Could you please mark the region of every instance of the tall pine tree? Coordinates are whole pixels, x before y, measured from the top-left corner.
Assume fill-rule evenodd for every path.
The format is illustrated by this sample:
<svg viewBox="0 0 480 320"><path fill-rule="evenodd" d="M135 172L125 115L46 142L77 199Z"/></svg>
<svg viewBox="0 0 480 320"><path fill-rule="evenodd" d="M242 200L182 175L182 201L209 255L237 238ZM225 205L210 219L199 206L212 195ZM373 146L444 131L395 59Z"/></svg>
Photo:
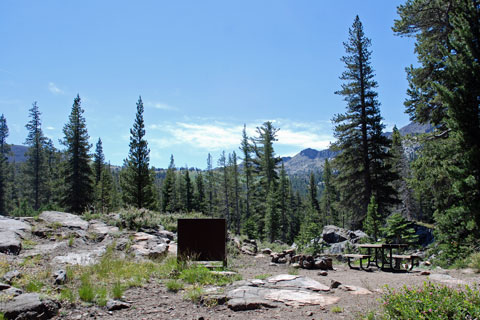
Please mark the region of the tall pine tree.
<svg viewBox="0 0 480 320"><path fill-rule="evenodd" d="M29 191L31 191L29 198L33 200L33 209L37 211L45 201L44 196L47 192L46 187L47 170L45 154L45 145L46 139L43 134L41 127L40 112L35 101L29 111L30 120L26 126L28 133L25 143L29 148L26 154L27 160L24 167L24 172L28 181Z"/></svg>
<svg viewBox="0 0 480 320"><path fill-rule="evenodd" d="M176 208L176 199L175 176L175 171L176 171L173 154L172 156L171 154L169 166L166 173L166 176L163 182L162 191L162 212L174 212Z"/></svg>
<svg viewBox="0 0 480 320"><path fill-rule="evenodd" d="M63 204L67 210L78 214L84 212L93 199L93 194L92 171L89 163L90 161L89 151L91 146L88 142L89 137L86 126L86 122L83 114L84 110L81 107L81 100L78 94L74 101L68 123L64 126L63 131L65 136L61 143L66 146L65 156L67 160L65 166L65 189L63 199Z"/></svg>
<svg viewBox="0 0 480 320"><path fill-rule="evenodd" d="M371 196L375 194L381 215L386 216L389 206L396 202L395 193L390 183L395 179L386 160L390 157L387 151L390 146L388 138L382 135L383 126L375 88L377 87L370 61L371 53L369 49L371 42L364 34L362 23L357 15L349 34L348 40L344 45L347 55L341 59L345 64L346 69L339 78L344 81L341 90L335 93L343 96L347 104L347 113L334 116L335 129L334 136L338 139L333 145L334 149L343 151L335 158L334 165L339 173L336 177L336 188L342 192L342 202L346 210L352 213L352 227L357 228L361 226L367 212L367 207Z"/></svg>
<svg viewBox="0 0 480 320"><path fill-rule="evenodd" d="M140 96L137 103L137 108L136 117L133 126L130 130L130 149L128 157L124 161L124 169L121 174L122 196L125 204L129 204L138 208L144 208L153 209L156 207L155 196L155 192L153 175L149 167L149 155L150 151L145 137L145 127L143 118L144 106Z"/></svg>
<svg viewBox="0 0 480 320"><path fill-rule="evenodd" d="M3 114L0 117L0 215L7 215L7 194L8 172L8 166L7 155L10 149L9 145L7 144L6 139L9 134L9 132L7 124L6 119Z"/></svg>

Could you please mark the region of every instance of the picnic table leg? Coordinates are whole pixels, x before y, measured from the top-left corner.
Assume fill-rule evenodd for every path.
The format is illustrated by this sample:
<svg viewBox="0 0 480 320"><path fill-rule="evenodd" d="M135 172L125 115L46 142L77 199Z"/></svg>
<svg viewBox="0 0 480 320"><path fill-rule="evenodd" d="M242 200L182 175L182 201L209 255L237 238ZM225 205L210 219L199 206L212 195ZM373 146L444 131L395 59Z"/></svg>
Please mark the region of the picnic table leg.
<svg viewBox="0 0 480 320"><path fill-rule="evenodd" d="M367 264L367 268L369 268L371 260L371 248L367 248L367 252L369 256L368 259Z"/></svg>

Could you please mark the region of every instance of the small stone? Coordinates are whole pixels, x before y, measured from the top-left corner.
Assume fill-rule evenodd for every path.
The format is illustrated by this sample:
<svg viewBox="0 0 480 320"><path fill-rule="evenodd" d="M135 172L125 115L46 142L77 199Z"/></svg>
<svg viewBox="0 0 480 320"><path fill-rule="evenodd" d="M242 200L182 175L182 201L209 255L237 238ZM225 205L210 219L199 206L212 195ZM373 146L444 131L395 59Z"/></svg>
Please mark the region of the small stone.
<svg viewBox="0 0 480 320"><path fill-rule="evenodd" d="M327 276L328 274L328 272L326 271L325 271L318 272L318 275L321 276Z"/></svg>
<svg viewBox="0 0 480 320"><path fill-rule="evenodd" d="M272 252L273 251L269 248L265 248L261 250L261 253L268 255L270 255Z"/></svg>
<svg viewBox="0 0 480 320"><path fill-rule="evenodd" d="M428 271L422 271L420 274L420 275L425 276L431 275L430 274L430 272Z"/></svg>
<svg viewBox="0 0 480 320"><path fill-rule="evenodd" d="M293 263L292 262L291 267L296 268L300 268L300 264L298 263Z"/></svg>
<svg viewBox="0 0 480 320"><path fill-rule="evenodd" d="M11 287L9 284L4 283L0 283L0 291L7 289Z"/></svg>
<svg viewBox="0 0 480 320"><path fill-rule="evenodd" d="M341 284L340 282L333 279L331 281L330 288L333 289L338 288Z"/></svg>
<svg viewBox="0 0 480 320"><path fill-rule="evenodd" d="M116 300L109 300L106 305L107 309L107 310L112 311L120 310L122 309L126 309L130 308L130 304L122 301Z"/></svg>
<svg viewBox="0 0 480 320"><path fill-rule="evenodd" d="M268 265L271 266L278 266L278 264L272 262Z"/></svg>
<svg viewBox="0 0 480 320"><path fill-rule="evenodd" d="M306 316L313 316L313 312L311 311L307 311L306 314Z"/></svg>
<svg viewBox="0 0 480 320"><path fill-rule="evenodd" d="M3 276L3 280L9 284L11 284L11 281L15 278L19 278L21 275L19 271L15 270L8 272Z"/></svg>
<svg viewBox="0 0 480 320"><path fill-rule="evenodd" d="M60 285L65 283L67 279L67 275L65 270L61 269L59 270L57 270L54 274L55 284Z"/></svg>

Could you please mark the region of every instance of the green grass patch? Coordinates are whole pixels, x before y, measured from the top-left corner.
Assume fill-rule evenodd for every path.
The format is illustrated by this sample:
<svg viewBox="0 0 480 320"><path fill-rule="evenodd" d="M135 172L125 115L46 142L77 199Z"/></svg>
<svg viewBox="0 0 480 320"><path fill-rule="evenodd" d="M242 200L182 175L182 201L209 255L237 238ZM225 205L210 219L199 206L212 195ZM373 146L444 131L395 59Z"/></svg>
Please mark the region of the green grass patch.
<svg viewBox="0 0 480 320"><path fill-rule="evenodd" d="M165 284L168 291L173 292L177 292L183 289L184 286L182 282L174 279L170 279L172 280L168 280Z"/></svg>
<svg viewBox="0 0 480 320"><path fill-rule="evenodd" d="M25 290L28 292L41 292L42 288L46 285L43 282L38 279L30 279L25 286Z"/></svg>
<svg viewBox="0 0 480 320"><path fill-rule="evenodd" d="M118 281L114 283L112 289L112 297L115 299L121 299L123 295L124 291L124 288L120 282L121 281Z"/></svg>
<svg viewBox="0 0 480 320"><path fill-rule="evenodd" d="M34 248L37 244L38 243L34 241L29 239L24 239L26 240L22 240L22 249L29 250Z"/></svg>
<svg viewBox="0 0 480 320"><path fill-rule="evenodd" d="M473 269L478 273L480 273L480 252L476 252L478 253L473 253L468 259L468 266Z"/></svg>
<svg viewBox="0 0 480 320"><path fill-rule="evenodd" d="M258 275L257 275L253 278L257 279L264 280L272 276L272 274L260 274Z"/></svg>
<svg viewBox="0 0 480 320"><path fill-rule="evenodd" d="M74 303L76 299L76 296L73 290L69 288L62 288L60 292L59 299L63 301L66 301L70 303Z"/></svg>
<svg viewBox="0 0 480 320"><path fill-rule="evenodd" d="M200 301L203 294L203 290L202 287L194 285L194 286L187 288L185 292L184 298L185 300L189 300L196 303Z"/></svg>
<svg viewBox="0 0 480 320"><path fill-rule="evenodd" d="M333 306L330 311L333 313L341 313L343 312L343 308L339 306Z"/></svg>
<svg viewBox="0 0 480 320"><path fill-rule="evenodd" d="M208 285L216 285L220 286L228 284L241 279L241 275L229 276L220 274L216 274L212 272L204 266L195 264L193 264L180 272L179 279L181 279L187 283L191 284Z"/></svg>
<svg viewBox="0 0 480 320"><path fill-rule="evenodd" d="M425 282L422 287L414 287L410 288L406 287L398 291L387 286L386 291L382 297L383 307L383 314L380 319L430 319L434 320L439 319L480 319L480 292L478 287L469 287L469 286L454 288Z"/></svg>

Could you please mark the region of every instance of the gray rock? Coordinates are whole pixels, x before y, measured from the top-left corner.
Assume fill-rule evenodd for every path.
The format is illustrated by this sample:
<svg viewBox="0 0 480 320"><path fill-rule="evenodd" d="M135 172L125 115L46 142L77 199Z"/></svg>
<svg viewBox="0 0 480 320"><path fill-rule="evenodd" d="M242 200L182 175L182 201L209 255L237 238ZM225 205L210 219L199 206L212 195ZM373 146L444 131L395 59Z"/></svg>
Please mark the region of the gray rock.
<svg viewBox="0 0 480 320"><path fill-rule="evenodd" d="M11 231L22 237L24 237L26 234L31 232L31 226L28 224L22 221L1 216L0 217L0 231Z"/></svg>
<svg viewBox="0 0 480 320"><path fill-rule="evenodd" d="M43 211L39 216L40 219L48 223L56 223L63 227L74 229L88 230L89 223L78 216L73 214L63 212L49 211Z"/></svg>
<svg viewBox="0 0 480 320"><path fill-rule="evenodd" d="M333 289L337 288L342 285L341 282L340 282L336 280L332 279L331 281L330 288Z"/></svg>
<svg viewBox="0 0 480 320"><path fill-rule="evenodd" d="M71 252L66 255L62 256L57 256L51 261L54 263L68 264L75 265L80 265L84 266L93 264L97 262L101 256L105 253L106 249L105 247L99 247L99 248L88 250L82 250L74 252Z"/></svg>
<svg viewBox="0 0 480 320"><path fill-rule="evenodd" d="M156 234L158 237L167 239L173 241L175 237L175 234L172 232L165 230L158 230L156 233Z"/></svg>
<svg viewBox="0 0 480 320"><path fill-rule="evenodd" d="M2 291L0 291L0 297L1 297L2 296L7 297L7 299L9 299L13 297L19 296L19 295L23 294L23 292L22 290L15 287L11 287ZM1 301L2 299L0 298L0 300Z"/></svg>
<svg viewBox="0 0 480 320"><path fill-rule="evenodd" d="M7 254L18 255L20 252L22 248L21 242L19 237L14 231L8 230L3 230L5 231L0 231L0 252L3 253Z"/></svg>
<svg viewBox="0 0 480 320"><path fill-rule="evenodd" d="M344 252L348 241L342 241L344 242L334 243L332 244L329 249L330 254L340 254Z"/></svg>
<svg viewBox="0 0 480 320"><path fill-rule="evenodd" d="M104 236L109 235L120 232L118 227L110 226L106 224L103 222L95 220L91 220L88 228L88 232L89 232L96 236L97 241L101 241L106 237Z"/></svg>
<svg viewBox="0 0 480 320"><path fill-rule="evenodd" d="M112 300L108 300L106 306L108 311L114 311L119 310L126 309L130 308L131 305L129 303L118 300L114 300L110 299Z"/></svg>
<svg viewBox="0 0 480 320"><path fill-rule="evenodd" d="M35 293L25 293L17 296L10 300L0 302L0 312L2 312L7 319L49 319L57 314L59 307L58 303L48 299L41 300L39 295Z"/></svg>
<svg viewBox="0 0 480 320"><path fill-rule="evenodd" d="M3 277L3 280L9 284L11 284L11 282L14 278L18 278L22 275L21 274L19 271L15 270L7 272Z"/></svg>
<svg viewBox="0 0 480 320"><path fill-rule="evenodd" d="M249 298L236 298L228 300L227 305L231 310L236 311L254 310L262 307L273 308L277 307L278 306L274 303L265 299L263 299L256 297L251 297Z"/></svg>
<svg viewBox="0 0 480 320"><path fill-rule="evenodd" d="M329 225L325 226L322 232L322 237L324 241L330 244L333 243L337 243L345 241L349 239L350 239L349 232L348 230L332 225Z"/></svg>
<svg viewBox="0 0 480 320"><path fill-rule="evenodd" d="M267 281L270 287L279 288L284 288L286 287L300 289L304 289L314 291L329 291L330 289L329 287L318 282L308 277L301 276L295 275L279 275L268 278Z"/></svg>
<svg viewBox="0 0 480 320"><path fill-rule="evenodd" d="M9 284L4 283L0 283L0 291L2 291L11 287Z"/></svg>
<svg viewBox="0 0 480 320"><path fill-rule="evenodd" d="M61 269L55 272L53 276L55 281L55 284L60 285L65 283L67 279L67 275L65 270Z"/></svg>

